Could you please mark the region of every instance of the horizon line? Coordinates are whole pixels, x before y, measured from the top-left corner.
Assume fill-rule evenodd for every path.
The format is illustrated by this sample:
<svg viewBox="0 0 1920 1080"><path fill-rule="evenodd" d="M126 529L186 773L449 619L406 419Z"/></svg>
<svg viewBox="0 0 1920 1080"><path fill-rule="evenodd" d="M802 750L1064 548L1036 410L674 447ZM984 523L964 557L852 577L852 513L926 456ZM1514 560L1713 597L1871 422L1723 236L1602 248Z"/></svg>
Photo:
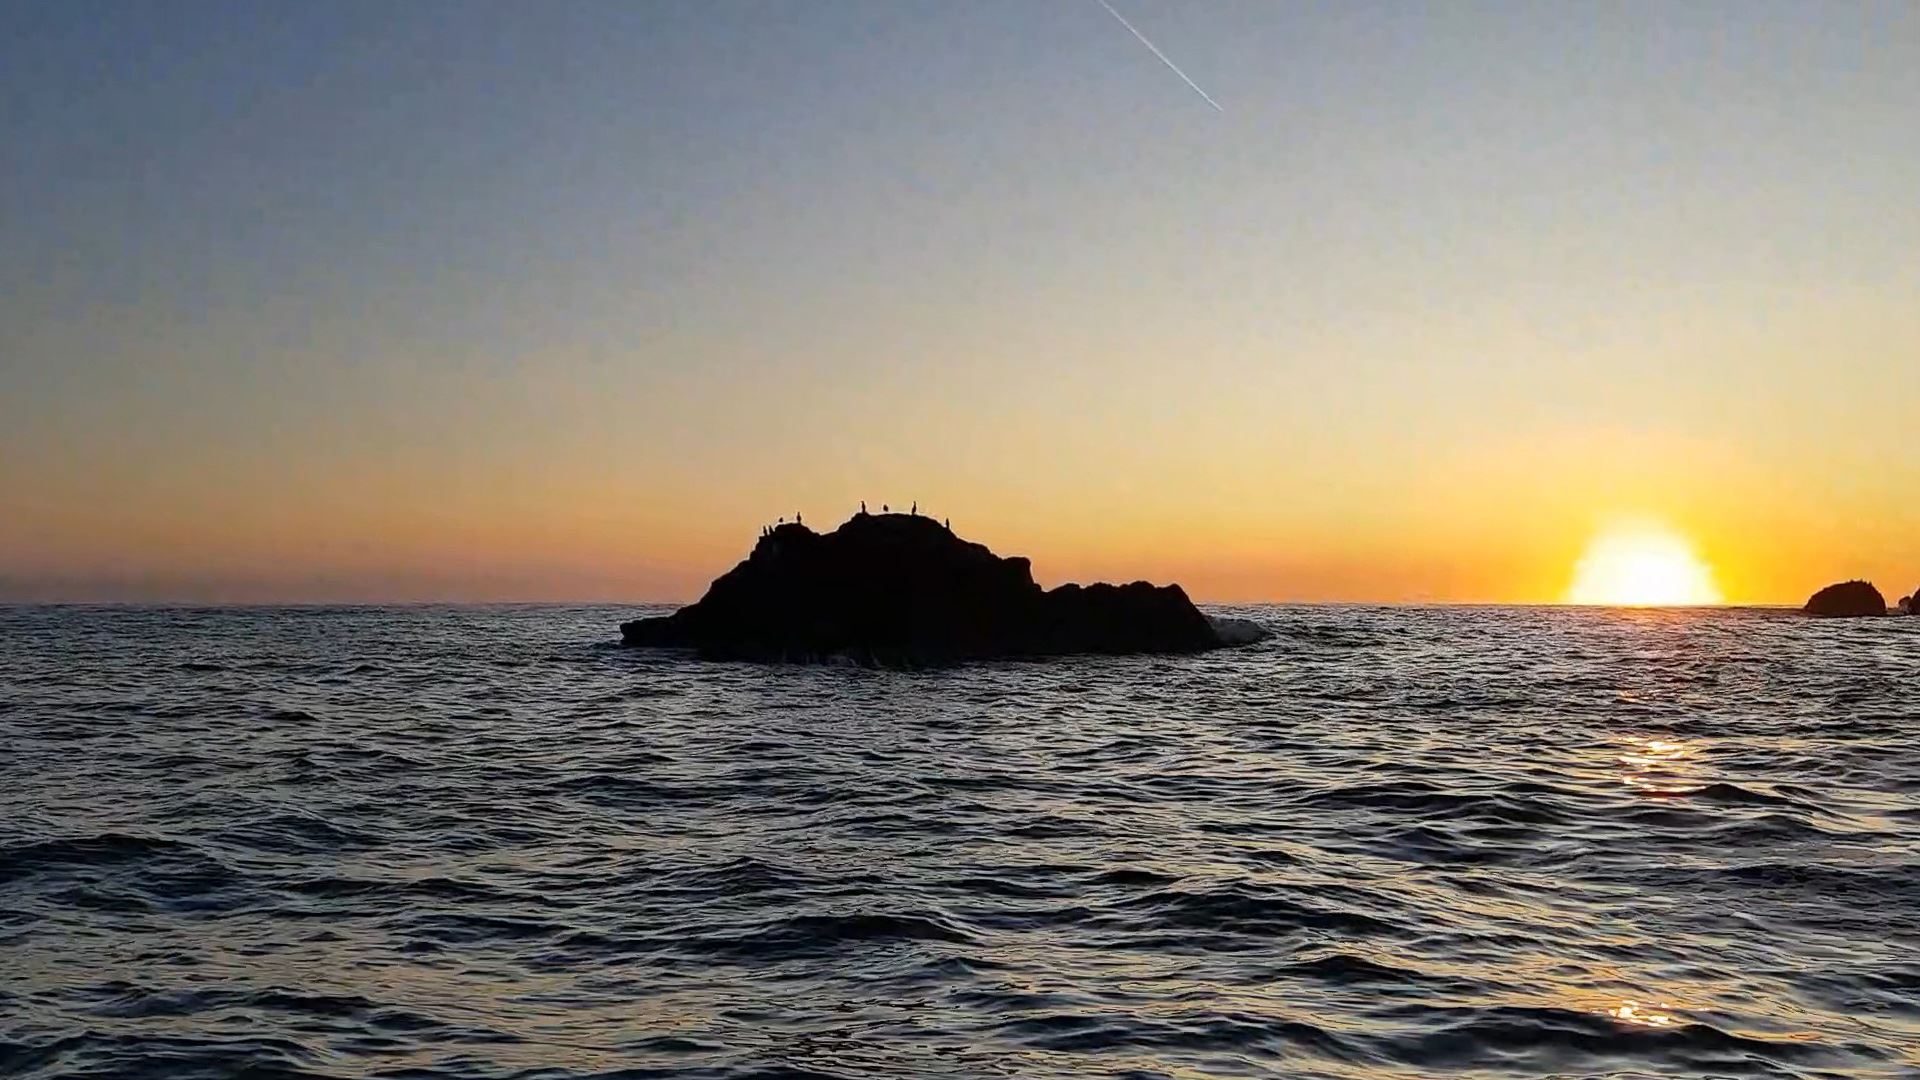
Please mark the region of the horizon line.
<svg viewBox="0 0 1920 1080"><path fill-rule="evenodd" d="M697 601L601 599L484 599L462 600L425 599L309 600L193 600L189 599L119 600L29 600L0 597L0 607L239 608L467 607L685 607ZM1194 600L1197 607L1395 607L1418 608L1555 608L1632 611L1685 610L1797 609L1803 605L1787 602L1754 602L1698 604L1599 604L1564 601L1382 600Z"/></svg>

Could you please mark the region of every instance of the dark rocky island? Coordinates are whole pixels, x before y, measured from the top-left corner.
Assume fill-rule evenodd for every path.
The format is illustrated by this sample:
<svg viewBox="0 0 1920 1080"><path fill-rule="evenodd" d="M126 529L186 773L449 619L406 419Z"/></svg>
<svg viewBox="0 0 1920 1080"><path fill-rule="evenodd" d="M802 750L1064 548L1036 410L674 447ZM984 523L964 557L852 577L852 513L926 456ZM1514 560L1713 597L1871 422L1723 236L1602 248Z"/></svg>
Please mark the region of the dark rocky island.
<svg viewBox="0 0 1920 1080"><path fill-rule="evenodd" d="M1192 653L1266 636L1244 620L1211 620L1197 609L1178 585L1066 585L1043 591L1034 581L1027 558L998 556L981 544L965 541L930 516L860 513L825 535L798 524L782 524L763 534L748 558L712 583L703 599L668 616L622 623L624 645L696 649L704 658L802 662L849 662L885 666L923 666L999 657L1039 657L1083 653Z"/></svg>
<svg viewBox="0 0 1920 1080"><path fill-rule="evenodd" d="M1803 609L1806 614L1825 617L1885 616L1888 610L1884 597L1873 585L1865 581L1853 580L1828 586L1813 594Z"/></svg>

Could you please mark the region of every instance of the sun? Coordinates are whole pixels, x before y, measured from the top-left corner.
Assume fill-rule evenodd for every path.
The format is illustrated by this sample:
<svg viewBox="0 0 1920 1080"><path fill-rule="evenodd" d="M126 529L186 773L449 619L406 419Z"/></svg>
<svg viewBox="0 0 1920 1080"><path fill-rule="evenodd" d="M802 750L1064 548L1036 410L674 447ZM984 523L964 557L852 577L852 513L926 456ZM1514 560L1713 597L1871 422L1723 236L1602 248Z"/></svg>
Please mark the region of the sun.
<svg viewBox="0 0 1920 1080"><path fill-rule="evenodd" d="M1594 538L1576 566L1566 599L1573 604L1619 606L1678 606L1719 604L1723 601L1710 569L1695 554L1691 545L1674 531L1656 523L1636 523L1608 528Z"/></svg>

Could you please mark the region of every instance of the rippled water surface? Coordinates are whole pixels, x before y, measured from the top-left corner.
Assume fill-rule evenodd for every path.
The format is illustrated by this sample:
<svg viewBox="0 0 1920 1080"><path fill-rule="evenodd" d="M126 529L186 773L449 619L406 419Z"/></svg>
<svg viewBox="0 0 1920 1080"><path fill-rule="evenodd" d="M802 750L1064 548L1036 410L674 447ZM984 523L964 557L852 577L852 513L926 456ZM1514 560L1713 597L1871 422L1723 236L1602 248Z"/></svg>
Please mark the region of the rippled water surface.
<svg viewBox="0 0 1920 1080"><path fill-rule="evenodd" d="M1770 611L1635 613L1541 609L1241 609L1279 632L1270 643L1202 656L984 665L927 674L721 665L605 647L628 608L0 609L0 1069L7 1075L530 1077L1737 1075L1920 1076L1920 619L1813 622Z"/></svg>

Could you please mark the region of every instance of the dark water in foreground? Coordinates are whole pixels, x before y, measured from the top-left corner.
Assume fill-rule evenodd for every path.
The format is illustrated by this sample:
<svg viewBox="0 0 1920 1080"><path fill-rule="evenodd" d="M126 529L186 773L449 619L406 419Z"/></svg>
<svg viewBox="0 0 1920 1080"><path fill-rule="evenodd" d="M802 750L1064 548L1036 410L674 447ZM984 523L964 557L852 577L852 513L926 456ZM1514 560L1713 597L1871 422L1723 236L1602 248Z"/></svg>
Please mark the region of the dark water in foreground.
<svg viewBox="0 0 1920 1080"><path fill-rule="evenodd" d="M1195 658L1081 660L913 674L717 665L598 647L631 610L521 607L273 610L0 609L0 1072L8 1075L538 1077L1733 1075L1883 1077L1920 1075L1920 619L1814 623L1774 611L1617 613L1569 610L1278 608L1243 610L1280 631L1272 643Z"/></svg>

